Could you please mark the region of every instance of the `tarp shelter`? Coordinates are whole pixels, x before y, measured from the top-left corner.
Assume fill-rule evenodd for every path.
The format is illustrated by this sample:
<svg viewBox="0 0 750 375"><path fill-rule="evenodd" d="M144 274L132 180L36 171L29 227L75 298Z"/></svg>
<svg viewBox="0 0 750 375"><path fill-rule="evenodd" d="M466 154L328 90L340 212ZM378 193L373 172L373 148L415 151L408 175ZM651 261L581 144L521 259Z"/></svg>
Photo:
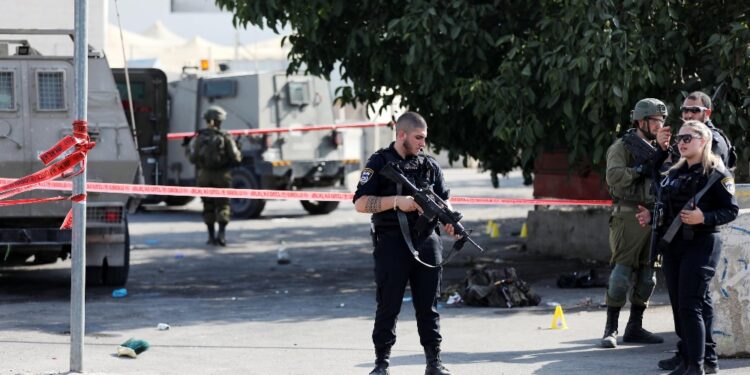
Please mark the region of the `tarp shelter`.
<svg viewBox="0 0 750 375"><path fill-rule="evenodd" d="M230 46L214 43L198 36L187 40L166 28L161 22L157 22L141 34L123 30L124 51L128 61L142 61L151 59L157 61L160 68L165 71L170 80L178 78L184 66L199 66L201 60L208 60L214 72L216 63L230 61L241 62L250 62L250 64L233 64L233 66L256 66L256 67L285 65L290 48L281 46L282 36L257 43L236 46ZM123 67L124 63L119 27L110 24L107 31L106 53L112 67Z"/></svg>

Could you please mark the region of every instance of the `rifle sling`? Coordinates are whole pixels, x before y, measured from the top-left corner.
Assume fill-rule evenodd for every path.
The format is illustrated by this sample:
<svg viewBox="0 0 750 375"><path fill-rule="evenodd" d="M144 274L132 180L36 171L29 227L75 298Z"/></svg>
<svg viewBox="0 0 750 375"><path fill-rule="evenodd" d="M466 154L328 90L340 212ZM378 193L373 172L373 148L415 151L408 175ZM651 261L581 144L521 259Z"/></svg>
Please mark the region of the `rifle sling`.
<svg viewBox="0 0 750 375"><path fill-rule="evenodd" d="M679 230L683 222L678 214L672 222L665 234L661 240L664 244L670 244ZM705 186L694 196L693 200L695 207L700 200L712 185L722 177L722 173L716 170L715 169L710 176ZM686 210L690 208L690 202L689 200L681 210Z"/></svg>
<svg viewBox="0 0 750 375"><path fill-rule="evenodd" d="M413 244L412 239L411 233L406 215L403 211L396 209L396 212L401 232L410 252L416 261L425 266L431 268L436 268L443 265L431 265L423 261L419 257L419 252L415 248ZM397 184L397 195L401 195L403 184Z"/></svg>

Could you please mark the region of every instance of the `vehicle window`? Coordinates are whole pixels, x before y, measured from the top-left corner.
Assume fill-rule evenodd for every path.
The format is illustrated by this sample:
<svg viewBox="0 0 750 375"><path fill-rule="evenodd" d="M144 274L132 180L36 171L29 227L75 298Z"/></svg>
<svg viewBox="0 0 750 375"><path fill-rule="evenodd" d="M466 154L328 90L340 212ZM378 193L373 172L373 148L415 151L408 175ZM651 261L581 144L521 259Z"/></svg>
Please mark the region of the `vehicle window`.
<svg viewBox="0 0 750 375"><path fill-rule="evenodd" d="M288 82L289 99L288 100L290 105L297 106L303 106L309 104L310 100L309 86L308 82Z"/></svg>
<svg viewBox="0 0 750 375"><path fill-rule="evenodd" d="M131 88L131 93L133 101L140 101L144 100L146 91L144 82L133 82L132 79L130 84ZM128 100L127 86L125 82L121 83L117 83L117 88L120 94L120 98L124 101Z"/></svg>
<svg viewBox="0 0 750 375"><path fill-rule="evenodd" d="M0 110L15 110L14 80L13 72L6 72L0 72Z"/></svg>
<svg viewBox="0 0 750 375"><path fill-rule="evenodd" d="M219 80L210 80L204 82L203 94L207 97L212 98L235 97L237 90L237 82L234 80L224 79Z"/></svg>
<svg viewBox="0 0 750 375"><path fill-rule="evenodd" d="M38 110L44 111L65 110L64 72L60 71L55 71L51 72L37 72L37 91L38 99L37 104Z"/></svg>

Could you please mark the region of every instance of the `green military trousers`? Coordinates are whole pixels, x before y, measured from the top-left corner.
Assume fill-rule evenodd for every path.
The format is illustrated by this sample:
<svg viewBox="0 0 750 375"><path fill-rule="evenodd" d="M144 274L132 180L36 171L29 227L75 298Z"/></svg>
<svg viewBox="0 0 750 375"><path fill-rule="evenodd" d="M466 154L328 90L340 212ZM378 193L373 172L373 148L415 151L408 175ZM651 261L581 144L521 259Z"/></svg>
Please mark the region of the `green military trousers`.
<svg viewBox="0 0 750 375"><path fill-rule="evenodd" d="M228 198L216 198L202 197L203 205L203 219L206 224L214 224L215 222L224 223L229 223L231 212ZM232 181L231 173L229 169L200 169L198 172L197 184L199 187L230 188Z"/></svg>
<svg viewBox="0 0 750 375"><path fill-rule="evenodd" d="M623 206L616 206L610 220L609 242L612 255L611 262L614 266L610 275L609 284L606 296L607 305L613 307L622 307L626 302L628 291L632 288L630 299L631 304L641 306L647 306L656 284L655 270L649 265L649 258L651 234L651 227L641 227L635 216L637 211L635 207Z"/></svg>

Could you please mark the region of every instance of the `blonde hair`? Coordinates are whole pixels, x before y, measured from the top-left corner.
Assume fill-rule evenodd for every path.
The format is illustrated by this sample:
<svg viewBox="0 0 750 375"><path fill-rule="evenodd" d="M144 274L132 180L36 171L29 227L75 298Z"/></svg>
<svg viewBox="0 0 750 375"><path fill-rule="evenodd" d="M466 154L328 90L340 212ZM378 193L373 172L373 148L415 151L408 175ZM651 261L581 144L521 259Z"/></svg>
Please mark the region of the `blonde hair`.
<svg viewBox="0 0 750 375"><path fill-rule="evenodd" d="M711 130L702 122L694 120L684 122L680 129L689 128L693 134L698 135L706 141L701 151L701 163L703 167L703 174L707 175L714 169L723 165L721 158L714 154L712 151L713 138ZM680 159L668 170L664 174L666 175L673 170L678 169L686 163L687 161L685 157L680 157Z"/></svg>

